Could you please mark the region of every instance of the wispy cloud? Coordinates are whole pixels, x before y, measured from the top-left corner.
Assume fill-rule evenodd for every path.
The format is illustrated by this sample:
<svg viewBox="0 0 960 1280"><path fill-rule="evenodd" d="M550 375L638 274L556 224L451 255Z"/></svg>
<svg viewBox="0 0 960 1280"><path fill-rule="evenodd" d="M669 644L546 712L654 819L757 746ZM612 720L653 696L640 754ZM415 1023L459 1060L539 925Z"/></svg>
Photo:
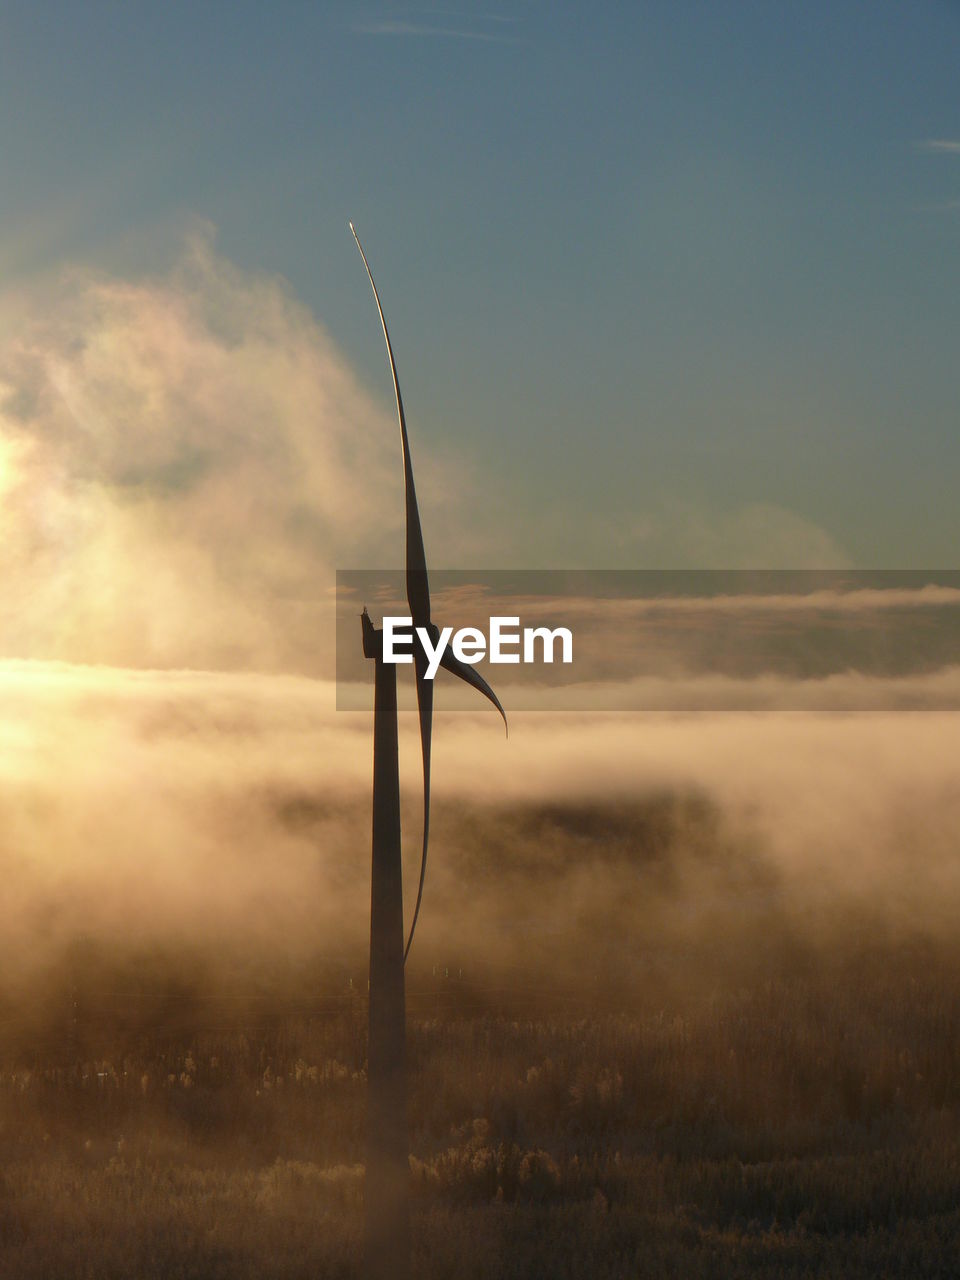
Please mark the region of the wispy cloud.
<svg viewBox="0 0 960 1280"><path fill-rule="evenodd" d="M960 198L936 202L913 206L915 212L924 213L940 213L960 211Z"/></svg>
<svg viewBox="0 0 960 1280"><path fill-rule="evenodd" d="M355 25L354 30L356 34L376 36L399 36L455 39L487 43L508 44L524 43L521 39L497 32L402 20L376 20Z"/></svg>
<svg viewBox="0 0 960 1280"><path fill-rule="evenodd" d="M0 573L0 649L6 654L131 665L302 668L288 645L295 632L315 656L326 606L317 586L331 580L338 547L350 546L373 512L391 511L393 468L372 441L391 439L388 420L359 385L329 335L280 281L239 271L218 255L205 228L192 237L170 273L134 281L77 270L44 288L26 286L0 316Z"/></svg>
<svg viewBox="0 0 960 1280"><path fill-rule="evenodd" d="M647 901L657 930L670 924L648 860L667 870L680 913L671 917L686 940L711 888L711 848L726 866L739 849L752 849L783 906L819 930L817 906L848 899L925 937L940 929L953 936L960 895L955 858L960 799L956 783L960 730L957 713L826 715L810 711L668 716L518 715L508 751L492 723L479 730L474 716L444 716L437 769L438 829L443 852L429 878L430 905L416 963L437 952L478 958L513 925L526 961L526 922L547 919L575 954L596 950L587 920L627 946ZM103 667L0 662L3 894L0 898L0 960L3 975L42 969L77 934L106 947L207 948L202 971L230 975L273 954L286 966L317 954L362 956L369 887L357 850L369 845L369 717L334 712L329 684L281 676L188 672L131 672ZM418 728L413 714L400 719L400 754L405 803L417 798ZM677 840L662 842L657 814L676 815ZM682 798L692 791L707 802L690 811Z"/></svg>
<svg viewBox="0 0 960 1280"><path fill-rule="evenodd" d="M940 138L920 140L915 144L918 149L929 152L960 155L960 139L950 139Z"/></svg>

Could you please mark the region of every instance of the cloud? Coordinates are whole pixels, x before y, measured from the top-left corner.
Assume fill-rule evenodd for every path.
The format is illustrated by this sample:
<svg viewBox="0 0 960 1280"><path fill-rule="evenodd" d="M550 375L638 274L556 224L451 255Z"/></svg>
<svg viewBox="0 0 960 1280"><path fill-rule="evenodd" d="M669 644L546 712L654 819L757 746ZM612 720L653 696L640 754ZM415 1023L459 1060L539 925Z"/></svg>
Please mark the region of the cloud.
<svg viewBox="0 0 960 1280"><path fill-rule="evenodd" d="M356 34L376 36L405 36L454 39L487 43L510 44L524 43L520 39L489 31L445 26L428 23L394 20L379 20L356 24L353 28Z"/></svg>
<svg viewBox="0 0 960 1280"><path fill-rule="evenodd" d="M19 967L38 966L79 934L117 945L203 946L229 966L241 955L363 952L369 890L371 729L369 715L334 713L330 674L333 570L337 561L391 562L403 527L396 430L390 411L366 394L326 332L280 281L237 270L200 233L168 274L132 281L81 270L5 299L0 312L0 674L0 857L5 889L0 916L0 961L5 983ZM646 806L651 795L705 795L731 841L753 841L796 911L844 894L921 929L953 928L960 899L955 867L957 719L949 716L864 715L681 715L518 714L507 743L493 716L440 714L434 753L437 830L418 955L457 948L480 956L515 926L514 960L527 942L523 924L534 907L565 942L589 915L595 935L626 946L639 919L681 921L700 911L695 851L709 835L681 820L670 836L686 893L681 907L659 917L636 859L657 851ZM791 513L761 504L716 519L677 509L667 514L644 546L668 550L673 532L684 532L678 557L699 564L770 562L834 564L844 556L828 534ZM471 524L463 512L481 491L458 464L439 470L418 459L418 480L436 544L458 555L451 528ZM420 759L415 715L400 717L407 873L415 876ZM596 870L611 849L613 814L618 865L607 875ZM510 881L507 867L536 871Z"/></svg>
<svg viewBox="0 0 960 1280"><path fill-rule="evenodd" d="M573 514L560 503L541 502L529 507L501 495L493 485L481 513L482 540L470 541L470 529L462 519L459 523L459 544L468 550L469 560L459 562L488 567L516 567L522 549L522 563L527 566L554 567L745 569L826 569L851 567L851 558L834 533L798 513L775 503L755 501L724 510L715 503L693 502L671 491L642 504L579 508ZM451 567L458 563L448 556L443 563Z"/></svg>
<svg viewBox="0 0 960 1280"><path fill-rule="evenodd" d="M565 618L596 613L598 605L621 622L646 614L720 614L749 612L798 613L816 612L857 613L913 608L932 609L957 606L960 602L960 588L930 583L919 587L857 588L824 588L804 592L755 594L750 591L709 595L665 595L604 598L572 595L525 597L519 593L506 599L514 609L533 604L549 614L557 611ZM500 604L499 612L508 612L506 604Z"/></svg>
<svg viewBox="0 0 960 1280"><path fill-rule="evenodd" d="M384 554L402 518L394 422L360 385L326 332L279 280L240 271L215 253L209 233L197 233L167 276L130 281L79 270L5 301L0 350L0 652L10 655L141 666L259 667L316 670L330 656L329 599L337 557L355 561Z"/></svg>
<svg viewBox="0 0 960 1280"><path fill-rule="evenodd" d="M622 958L674 934L711 937L720 912L726 930L743 930L752 911L767 936L776 919L810 942L849 909L923 936L952 937L960 895L955 853L960 797L956 784L960 726L956 715L711 714L642 716L520 713L508 739L483 715L440 715L433 759L436 830L416 962L452 955L489 965L529 962L537 946L554 966L574 952L593 960L607 947ZM41 663L0 664L0 853L5 889L0 914L0 958L5 982L51 963L78 936L117 952L145 947L204 956L228 975L271 955L294 961L345 956L361 967L368 924L371 728L369 716L334 713L325 682L278 675L147 672ZM399 721L408 894L415 883L420 791L418 725L414 713Z"/></svg>
<svg viewBox="0 0 960 1280"><path fill-rule="evenodd" d="M927 139L919 141L916 145L919 149L931 152L950 154L960 154L960 140L956 139L944 139Z"/></svg>
<svg viewBox="0 0 960 1280"><path fill-rule="evenodd" d="M364 390L328 334L282 280L239 270L215 251L211 230L200 228L167 273L133 280L76 269L52 281L24 286L0 299L0 651L7 656L148 667L288 670L332 675L332 594L336 564L396 564L403 537L396 426L389 401L377 402ZM418 483L432 563L515 563L519 546L530 562L576 563L585 547L659 565L843 565L847 559L830 534L793 513L761 503L716 516L681 504L665 504L645 517L592 515L572 526L559 510L502 505L461 456L418 451L414 440Z"/></svg>
<svg viewBox="0 0 960 1280"><path fill-rule="evenodd" d="M700 567L749 568L844 568L850 565L848 556L829 532L798 514L775 504L753 502L714 517L690 510L683 510L681 542L688 561Z"/></svg>
<svg viewBox="0 0 960 1280"><path fill-rule="evenodd" d="M960 198L914 206L915 211L921 213L940 213L953 212L960 209Z"/></svg>

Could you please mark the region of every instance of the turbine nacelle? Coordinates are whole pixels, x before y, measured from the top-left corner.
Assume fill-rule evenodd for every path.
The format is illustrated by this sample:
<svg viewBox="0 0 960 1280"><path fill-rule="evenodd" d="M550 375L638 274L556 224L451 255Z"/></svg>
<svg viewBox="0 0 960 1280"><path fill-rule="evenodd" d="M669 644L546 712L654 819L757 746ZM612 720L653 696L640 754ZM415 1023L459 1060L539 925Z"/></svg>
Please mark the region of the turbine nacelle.
<svg viewBox="0 0 960 1280"><path fill-rule="evenodd" d="M488 683L472 665L461 661L443 640L441 628L436 623L416 624L411 621L410 625L393 623L391 630L392 645L402 647L406 656L399 660L405 664L412 661L416 668L418 679L432 682L434 675L432 668L438 666L456 676L485 696L497 708L507 728L507 716L499 700ZM383 630L375 628L365 607L362 614L364 656L369 657L383 657Z"/></svg>

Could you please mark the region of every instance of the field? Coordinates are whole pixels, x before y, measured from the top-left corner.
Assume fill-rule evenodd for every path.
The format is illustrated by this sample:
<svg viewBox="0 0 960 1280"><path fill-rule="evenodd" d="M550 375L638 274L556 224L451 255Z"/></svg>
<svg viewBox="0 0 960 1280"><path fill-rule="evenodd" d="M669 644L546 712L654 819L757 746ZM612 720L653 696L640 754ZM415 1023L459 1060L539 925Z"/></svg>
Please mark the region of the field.
<svg viewBox="0 0 960 1280"><path fill-rule="evenodd" d="M867 880L837 853L845 832L834 828L831 860L780 853L762 827L727 815L701 792L669 789L620 800L438 805L429 906L409 967L410 1121L416 1275L431 1278L584 1277L955 1277L960 1263L960 977L952 790L927 815L908 798L877 830ZM279 815L275 832L322 851L321 881L338 887L317 937L309 935L310 881L292 898L267 862L258 883L296 911L285 931L244 898L242 917L262 926L230 935L231 914L197 930L201 898L182 919L138 908L134 927L78 934L51 890L10 925L47 941L23 958L8 943L0 996L0 1274L22 1280L244 1280L358 1276L364 1148L365 1039L364 894L368 881L344 852L369 841L366 801L280 793L252 797ZM232 839L216 871L224 878L259 864ZM217 885L204 867L184 884ZM859 814L849 847L864 842ZM239 832L249 810L232 805Z"/></svg>
<svg viewBox="0 0 960 1280"><path fill-rule="evenodd" d="M671 1007L654 1008L647 993L546 989L517 975L494 990L443 969L423 975L411 990L411 1125L417 1274L430 1277L625 1276L951 1276L960 1253L960 961L926 945L791 958L792 971L694 995L674 993ZM364 998L344 980L323 1000L245 1002L186 993L182 975L139 992L100 965L101 999L74 1000L62 1041L28 1052L3 1075L0 1215L5 1275L23 1277L293 1277L357 1275L363 1147ZM512 1007L506 1015L483 1010L491 998Z"/></svg>

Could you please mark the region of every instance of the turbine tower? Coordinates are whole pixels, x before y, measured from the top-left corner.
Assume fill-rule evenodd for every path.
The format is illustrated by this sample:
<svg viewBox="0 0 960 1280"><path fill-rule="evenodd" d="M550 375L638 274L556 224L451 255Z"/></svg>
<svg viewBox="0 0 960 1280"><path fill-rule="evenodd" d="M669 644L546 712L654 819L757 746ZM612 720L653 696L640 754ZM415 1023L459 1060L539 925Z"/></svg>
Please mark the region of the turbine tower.
<svg viewBox="0 0 960 1280"><path fill-rule="evenodd" d="M353 223L349 223L376 300L391 370L400 430L406 510L406 586L412 626L423 774L422 848L417 896L409 932L404 942L399 787L396 665L383 660L382 636L364 608L362 619L363 653L375 662L374 756L368 1063L367 1164L366 1168L364 1249L366 1280L408 1280L410 1263L409 1208L409 1142L407 1126L404 965L411 946L422 901L429 836L433 681L427 678L427 658L415 629L425 628L435 649L440 631L432 621L426 562L404 411L391 343L379 295ZM439 664L489 698L507 724L504 710L491 688L475 668L459 661L447 646Z"/></svg>

